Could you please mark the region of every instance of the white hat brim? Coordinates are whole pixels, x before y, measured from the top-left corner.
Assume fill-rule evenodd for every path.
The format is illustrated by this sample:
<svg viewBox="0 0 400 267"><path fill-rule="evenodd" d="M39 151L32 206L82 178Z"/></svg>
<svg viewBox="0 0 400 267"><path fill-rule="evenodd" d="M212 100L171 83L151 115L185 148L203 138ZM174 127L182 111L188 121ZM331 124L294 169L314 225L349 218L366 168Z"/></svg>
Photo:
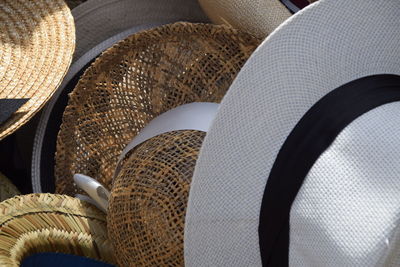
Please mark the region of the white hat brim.
<svg viewBox="0 0 400 267"><path fill-rule="evenodd" d="M261 262L258 233L260 208L267 179L280 149L288 136L305 113L326 94L347 83L366 76L381 74L400 74L400 1L370 0L361 1L351 0L321 0L304 9L290 18L274 31L254 53L245 65L223 100L216 118L204 141L192 181L186 218L185 239L185 263L189 266L261 266Z"/></svg>

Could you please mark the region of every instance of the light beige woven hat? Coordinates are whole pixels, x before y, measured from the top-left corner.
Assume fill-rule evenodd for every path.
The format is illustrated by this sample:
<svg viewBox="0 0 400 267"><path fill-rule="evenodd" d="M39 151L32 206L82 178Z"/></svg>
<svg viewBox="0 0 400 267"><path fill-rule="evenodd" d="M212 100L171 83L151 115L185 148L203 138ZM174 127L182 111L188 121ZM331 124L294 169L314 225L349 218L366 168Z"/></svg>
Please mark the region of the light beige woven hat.
<svg viewBox="0 0 400 267"><path fill-rule="evenodd" d="M0 201L3 201L7 199L15 196L20 194L20 192L19 191L11 181L1 173L0 174Z"/></svg>
<svg viewBox="0 0 400 267"><path fill-rule="evenodd" d="M57 192L72 195L76 193L77 189L73 182L73 174L80 173L93 177L110 189L118 158L125 147L140 131L147 123L160 114L183 104L195 102L219 102L242 66L260 41L249 34L228 27L206 24L176 23L141 32L127 38L103 53L85 73L70 96L69 104L65 111L57 142L56 165L55 169Z"/></svg>
<svg viewBox="0 0 400 267"><path fill-rule="evenodd" d="M0 140L12 133L29 120L46 102L52 95L60 84L70 64L75 46L75 34L73 18L68 7L63 0L39 0L35 1L25 0L2 0L0 7L0 134Z"/></svg>
<svg viewBox="0 0 400 267"><path fill-rule="evenodd" d="M87 203L71 197L59 195L45 194L32 194L12 198L0 203L0 266L15 267L20 266L20 262L26 257L36 253L45 252L56 252L83 256L99 260L110 263L114 262L112 247L107 236L106 225L106 219L104 213Z"/></svg>
<svg viewBox="0 0 400 267"><path fill-rule="evenodd" d="M309 3L315 2L317 0L235 0L199 0L200 3L203 9L213 22L220 24L227 24L239 29L245 30L261 38L265 38L269 34L295 12Z"/></svg>

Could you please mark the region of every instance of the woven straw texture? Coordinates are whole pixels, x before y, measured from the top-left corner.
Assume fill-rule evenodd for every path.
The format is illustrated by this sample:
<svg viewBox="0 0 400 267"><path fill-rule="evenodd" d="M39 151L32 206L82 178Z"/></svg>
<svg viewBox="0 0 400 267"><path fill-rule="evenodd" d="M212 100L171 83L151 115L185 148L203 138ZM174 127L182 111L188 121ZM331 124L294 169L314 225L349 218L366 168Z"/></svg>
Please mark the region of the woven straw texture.
<svg viewBox="0 0 400 267"><path fill-rule="evenodd" d="M271 33L274 29L291 16L290 11L278 0L255 0L251 1L245 0L199 0L200 3L203 9L213 22L220 24L226 24L236 28L244 30L252 33L260 38L264 38Z"/></svg>
<svg viewBox="0 0 400 267"><path fill-rule="evenodd" d="M93 177L110 189L113 175L118 158L123 149L149 121L165 111L186 103L197 102L218 102L223 96L243 64L258 45L260 41L250 35L225 26L203 24L175 23L136 34L122 41L104 53L96 61L85 73L71 95L69 103L64 114L63 121L57 142L56 165L57 192L68 194L76 194L76 189L72 179L73 174L80 173Z"/></svg>
<svg viewBox="0 0 400 267"><path fill-rule="evenodd" d="M66 2L69 8L72 9L76 7L84 2L86 2L86 0L66 0Z"/></svg>
<svg viewBox="0 0 400 267"><path fill-rule="evenodd" d="M120 266L184 266L183 253L183 243L184 225L188 194L191 180L197 158L205 133L198 131L175 131L152 138L137 147L124 160L121 166L121 170L115 179L110 200L108 223L109 236L113 236L113 242L116 258Z"/></svg>
<svg viewBox="0 0 400 267"><path fill-rule="evenodd" d="M0 9L0 98L29 98L29 101L25 104L4 123L0 127L0 139L10 134L30 119L45 103L49 99L61 82L70 64L75 46L75 32L73 18L67 5L61 0L39 0L35 1L25 0L1 0Z"/></svg>
<svg viewBox="0 0 400 267"><path fill-rule="evenodd" d="M43 252L57 252L84 256L112 263L114 262L112 248L107 237L106 222L105 214L90 205L77 199L66 196L47 194L32 194L28 195L15 197L0 203L0 266L19 266L22 259L33 254Z"/></svg>
<svg viewBox="0 0 400 267"><path fill-rule="evenodd" d="M218 24L226 24L252 33L260 38L264 38L270 34L274 30L288 18L291 16L291 12L282 4L280 0L255 0L251 1L245 0L199 0L202 7L211 20ZM310 3L316 2L318 0L306 0Z"/></svg>
<svg viewBox="0 0 400 267"><path fill-rule="evenodd" d="M278 28L262 43L243 68L222 102L217 115L205 138L192 180L185 224L185 266L261 266L261 262L258 233L260 206L268 176L283 143L304 114L322 97L342 85L359 78L376 74L400 74L400 2L381 0L320 0L297 13ZM291 235L290 240L293 252L311 261L303 265L293 261L291 266L330 266L316 261L322 250L328 252L318 259L325 263L331 262L333 266L372 266L374 261L365 260L364 255L374 256L365 250L365 254L358 254L356 250L335 246L327 227L324 231L312 231L312 235L300 230L296 233L302 243L292 243L295 237ZM366 222L363 227L349 223L346 228L340 225L348 220L333 216L329 217L330 228L344 231L348 242L358 248L367 247L367 239L351 239L352 234L362 230L365 235L373 235L367 222L381 222L381 216L357 217L357 213L349 212L349 218ZM338 161L332 159L329 163L334 172L342 168L350 168L349 177L364 179L376 165L340 165ZM360 203L371 203L369 210L382 201L370 194L366 196L371 202L337 198L341 209ZM306 224L311 231L323 226L309 212L297 226L290 223L291 230ZM339 264L339 253L344 253L369 264ZM328 205L318 209L308 201L303 207L323 214L332 211ZM347 164L358 154L344 146L342 151L346 153ZM374 154L375 164L384 163L391 153L381 157ZM399 216L399 211L392 213L384 207L379 213ZM328 194L326 188L331 185L320 186L321 194ZM312 244L316 247L307 254L303 253L305 248L310 248ZM397 163L379 175L386 176ZM315 194L307 193L308 200L315 199ZM334 238L339 237L339 232L332 231ZM326 243L315 241L325 237ZM373 181L380 181L379 176L375 176ZM296 216L296 211L292 208L291 214ZM347 181L343 176L339 176L341 181ZM324 203L331 204L324 196ZM363 192L356 188L353 193ZM329 244L336 249L327 249Z"/></svg>
<svg viewBox="0 0 400 267"><path fill-rule="evenodd" d="M0 172L0 201L3 201L7 199L15 196L20 194L19 190L18 190L12 182L6 177L2 174Z"/></svg>

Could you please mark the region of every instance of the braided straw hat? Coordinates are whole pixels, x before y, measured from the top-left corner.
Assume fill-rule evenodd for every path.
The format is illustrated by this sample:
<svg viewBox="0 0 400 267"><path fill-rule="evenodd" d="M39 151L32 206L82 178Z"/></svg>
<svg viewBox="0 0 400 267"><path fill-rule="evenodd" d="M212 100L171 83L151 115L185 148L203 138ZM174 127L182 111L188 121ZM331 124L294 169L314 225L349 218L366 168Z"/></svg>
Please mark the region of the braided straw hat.
<svg viewBox="0 0 400 267"><path fill-rule="evenodd" d="M20 266L20 262L26 257L36 253L47 252L56 252L83 256L99 260L110 263L114 262L112 249L107 237L106 226L106 219L104 213L89 204L74 198L60 195L44 194L32 194L12 198L0 203L0 266Z"/></svg>
<svg viewBox="0 0 400 267"><path fill-rule="evenodd" d="M288 18L295 12L309 3L315 2L317 0L256 0L252 1L244 0L199 0L200 3L203 9L213 22L220 24L226 24L236 28L244 30L252 33L260 38L264 38Z"/></svg>
<svg viewBox="0 0 400 267"><path fill-rule="evenodd" d="M326 267L347 266L364 267L399 266L400 242L400 90L400 1L374 0L320 0L298 12L279 27L257 48L240 72L224 98L204 141L192 178L185 224L184 247L186 266L322 266Z"/></svg>
<svg viewBox="0 0 400 267"><path fill-rule="evenodd" d="M20 192L19 191L11 181L1 173L0 174L0 201L3 201L7 199L15 196L20 194Z"/></svg>
<svg viewBox="0 0 400 267"><path fill-rule="evenodd" d="M94 59L105 50L121 40L135 33L162 25L179 21L200 22L208 22L207 18L196 0L89 0L75 7L72 11L76 26L76 36L77 42L73 62L62 84L43 110L36 131L32 159L32 185L34 192L54 192L54 169L47 166L54 166L57 134L60 128L63 113L68 101L68 95L76 85L79 78Z"/></svg>
<svg viewBox="0 0 400 267"><path fill-rule="evenodd" d="M73 18L67 5L61 0L39 0L35 1L25 0L2 0L0 7L0 115L0 140L12 133L29 120L46 102L52 95L60 84L70 64L75 46L75 34Z"/></svg>
<svg viewBox="0 0 400 267"><path fill-rule="evenodd" d="M149 30L130 36L102 54L85 73L71 95L68 106L65 111L57 142L56 166L57 192L73 195L78 191L73 183L73 174L80 173L93 177L110 189L118 158L124 148L139 132L147 123L160 114L183 104L194 102L219 102L239 70L256 47L259 41L250 35L228 27L204 24L176 23Z"/></svg>

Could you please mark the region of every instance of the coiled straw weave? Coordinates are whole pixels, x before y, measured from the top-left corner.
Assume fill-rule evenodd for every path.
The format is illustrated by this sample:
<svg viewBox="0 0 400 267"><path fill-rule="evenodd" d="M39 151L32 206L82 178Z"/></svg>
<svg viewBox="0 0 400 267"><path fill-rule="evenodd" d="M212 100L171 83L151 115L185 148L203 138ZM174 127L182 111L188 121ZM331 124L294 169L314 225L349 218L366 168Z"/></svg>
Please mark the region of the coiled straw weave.
<svg viewBox="0 0 400 267"><path fill-rule="evenodd" d="M116 258L120 266L184 266L183 251L183 239L185 216L190 184L197 158L205 133L198 131L187 130L171 132L152 138L138 146L126 156L121 165L121 169L114 182L110 200L108 226L109 235L113 237L112 243L115 249Z"/></svg>
<svg viewBox="0 0 400 267"><path fill-rule="evenodd" d="M91 67L87 70L70 96L69 104L65 111L57 142L56 167L57 192L72 195L78 192L72 179L74 173L82 173L97 179L109 189L111 189L112 179L118 158L124 148L148 122L160 114L182 104L194 102L216 102L220 101L240 69L250 55L259 44L259 40L248 34L228 27L204 24L178 23L160 27L133 35L122 41L102 54Z"/></svg>
<svg viewBox="0 0 400 267"><path fill-rule="evenodd" d="M113 252L107 236L105 215L94 207L80 200L67 196L47 194L32 194L28 195L15 197L0 203L0 266L19 266L21 261L26 257L33 254L43 252L56 252L79 255L101 260L106 262L113 263Z"/></svg>
<svg viewBox="0 0 400 267"><path fill-rule="evenodd" d="M71 62L75 46L75 31L73 18L67 5L63 0L1 0L0 9L0 99L30 99L0 127L0 140L12 133L30 119L46 102L52 95L60 84Z"/></svg>

